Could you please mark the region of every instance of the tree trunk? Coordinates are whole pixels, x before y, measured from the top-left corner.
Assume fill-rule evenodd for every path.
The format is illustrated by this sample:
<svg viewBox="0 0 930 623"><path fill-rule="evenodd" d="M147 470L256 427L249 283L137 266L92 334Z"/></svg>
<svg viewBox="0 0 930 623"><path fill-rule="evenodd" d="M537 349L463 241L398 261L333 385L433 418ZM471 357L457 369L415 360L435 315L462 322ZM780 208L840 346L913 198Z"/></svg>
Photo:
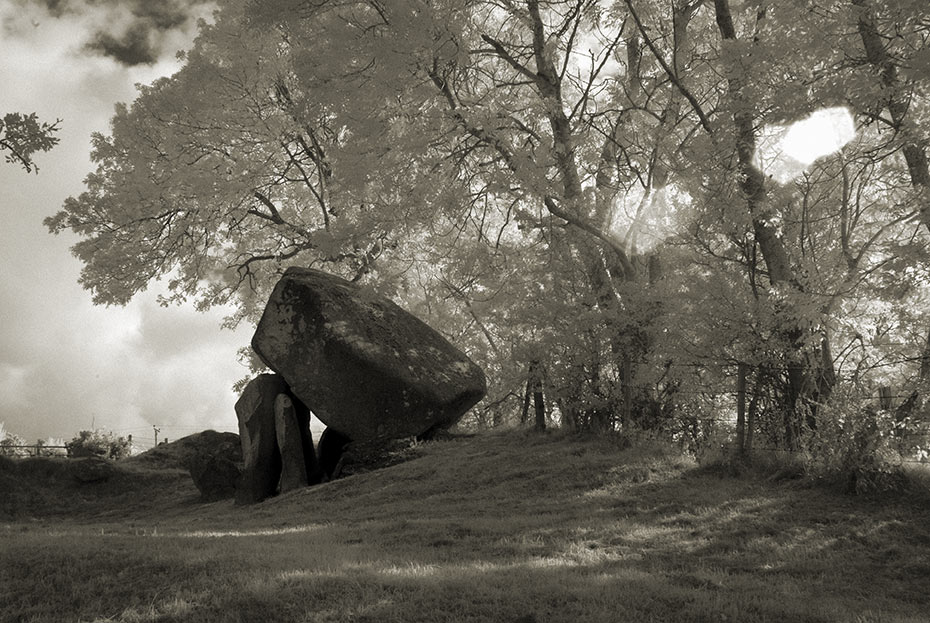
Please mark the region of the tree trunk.
<svg viewBox="0 0 930 623"><path fill-rule="evenodd" d="M546 426L546 420L543 394L539 385L533 393L533 399L535 411L535 429L539 431L545 430Z"/></svg>
<svg viewBox="0 0 930 623"><path fill-rule="evenodd" d="M524 406L524 422L526 420L529 402L529 396L532 392L533 401L535 412L535 419L534 426L536 430L544 430L546 427L544 397L543 393L542 372L541 367L539 362L534 360L530 364L528 372L527 392L525 397Z"/></svg>
<svg viewBox="0 0 930 623"><path fill-rule="evenodd" d="M521 426L525 426L528 421L528 413L532 389L532 379L528 378L527 380L521 416L520 422Z"/></svg>
<svg viewBox="0 0 930 623"><path fill-rule="evenodd" d="M930 206L928 202L930 190L930 171L925 146L913 140L917 133L909 121L908 114L911 94L906 91L898 77L898 66L886 48L875 18L871 0L850 0L860 11L857 22L858 31L869 63L879 72L893 129L904 138L903 153L913 188L921 193L920 220L930 233ZM919 379L923 381L930 380L930 332L920 360ZM920 389L916 389L898 409L896 414L900 422L904 420L920 399Z"/></svg>
<svg viewBox="0 0 930 623"><path fill-rule="evenodd" d="M755 102L745 101L745 77L735 73L727 79L734 110L733 114L740 185L752 221L753 231L767 269L772 286L782 285L798 292L804 291L793 270L788 252L776 226L777 220L766 189L764 175L752 162L756 149ZM817 382L811 371L819 368L803 350L808 333L792 308L781 309L787 378L784 430L786 448L792 451L800 449L800 429L805 416L813 420L816 413L815 400L811 400ZM731 41L737 40L728 0L714 0L716 22L722 38ZM764 12L759 12L759 19L764 18Z"/></svg>

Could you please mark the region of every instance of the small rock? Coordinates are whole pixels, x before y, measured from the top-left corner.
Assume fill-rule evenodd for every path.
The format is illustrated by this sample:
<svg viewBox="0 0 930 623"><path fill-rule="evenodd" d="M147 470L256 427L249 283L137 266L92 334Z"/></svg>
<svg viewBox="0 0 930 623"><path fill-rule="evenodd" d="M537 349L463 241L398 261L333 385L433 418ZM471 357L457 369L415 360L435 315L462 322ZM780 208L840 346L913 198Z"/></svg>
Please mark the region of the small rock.
<svg viewBox="0 0 930 623"><path fill-rule="evenodd" d="M198 455L191 458L190 463L190 473L195 485L201 493L201 499L206 502L211 502L233 497L236 493L236 486L240 476L240 469L234 462L221 456L203 455Z"/></svg>
<svg viewBox="0 0 930 623"><path fill-rule="evenodd" d="M71 459L68 464L70 473L74 478L83 483L99 482L108 480L117 470L110 460L97 457L87 457L89 458Z"/></svg>

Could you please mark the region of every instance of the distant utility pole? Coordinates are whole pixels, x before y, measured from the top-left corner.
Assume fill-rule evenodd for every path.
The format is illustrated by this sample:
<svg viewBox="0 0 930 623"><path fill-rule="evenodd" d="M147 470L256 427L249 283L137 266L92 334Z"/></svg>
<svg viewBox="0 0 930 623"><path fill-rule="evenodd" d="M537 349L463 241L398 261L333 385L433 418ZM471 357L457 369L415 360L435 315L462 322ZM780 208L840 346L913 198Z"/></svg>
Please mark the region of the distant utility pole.
<svg viewBox="0 0 930 623"><path fill-rule="evenodd" d="M157 427L157 425L153 425L153 428L155 436L155 446L159 445L158 444L158 433L160 432L160 428Z"/></svg>

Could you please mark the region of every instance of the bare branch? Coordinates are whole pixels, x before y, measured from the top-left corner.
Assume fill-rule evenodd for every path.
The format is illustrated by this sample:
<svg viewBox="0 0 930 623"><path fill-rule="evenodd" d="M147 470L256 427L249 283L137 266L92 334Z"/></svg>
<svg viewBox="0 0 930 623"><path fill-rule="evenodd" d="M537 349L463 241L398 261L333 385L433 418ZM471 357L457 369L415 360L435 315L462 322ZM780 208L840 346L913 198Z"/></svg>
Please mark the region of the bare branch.
<svg viewBox="0 0 930 623"><path fill-rule="evenodd" d="M653 43L632 4L632 0L624 0L646 44L666 73L671 81L688 101L700 120L702 126L709 134L713 134L714 130L707 116L704 112L697 99L681 81L676 71L671 68Z"/></svg>
<svg viewBox="0 0 930 623"><path fill-rule="evenodd" d="M538 75L527 68L514 58L506 49L503 44L486 34L482 34L481 38L492 47L497 55L520 73L535 83L539 79Z"/></svg>
<svg viewBox="0 0 930 623"><path fill-rule="evenodd" d="M288 224L281 216L277 208L266 195L257 190L253 191L253 196L257 199L270 210L271 214L266 214L254 209L249 209L248 213L265 219L280 225Z"/></svg>

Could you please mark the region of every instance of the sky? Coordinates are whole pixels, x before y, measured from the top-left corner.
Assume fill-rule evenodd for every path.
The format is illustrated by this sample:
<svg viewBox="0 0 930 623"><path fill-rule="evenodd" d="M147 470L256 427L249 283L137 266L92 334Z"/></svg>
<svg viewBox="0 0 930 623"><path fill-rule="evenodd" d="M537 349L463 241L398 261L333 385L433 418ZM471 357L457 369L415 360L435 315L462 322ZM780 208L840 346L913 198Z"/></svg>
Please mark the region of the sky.
<svg viewBox="0 0 930 623"><path fill-rule="evenodd" d="M123 307L96 307L78 282L81 265L69 252L77 238L70 234L51 235L41 221L59 210L65 198L81 193L83 177L93 169L89 158L91 132L107 132L115 103L132 101L137 83L146 83L179 69L176 52L191 46L197 16L209 17L210 6L183 0L0 0L0 115L10 112L37 113L42 121L61 119L58 145L49 153L36 155L38 175L0 161L0 424L30 442L51 437L69 440L81 430L97 429L133 436L134 445L144 448L154 442L153 425L160 427L159 439L176 438L207 429L237 431L232 385L249 372L237 359L237 349L248 345L254 327L244 325L235 331L219 329L225 309L200 314L191 307L161 307L156 301L158 284Z"/></svg>

